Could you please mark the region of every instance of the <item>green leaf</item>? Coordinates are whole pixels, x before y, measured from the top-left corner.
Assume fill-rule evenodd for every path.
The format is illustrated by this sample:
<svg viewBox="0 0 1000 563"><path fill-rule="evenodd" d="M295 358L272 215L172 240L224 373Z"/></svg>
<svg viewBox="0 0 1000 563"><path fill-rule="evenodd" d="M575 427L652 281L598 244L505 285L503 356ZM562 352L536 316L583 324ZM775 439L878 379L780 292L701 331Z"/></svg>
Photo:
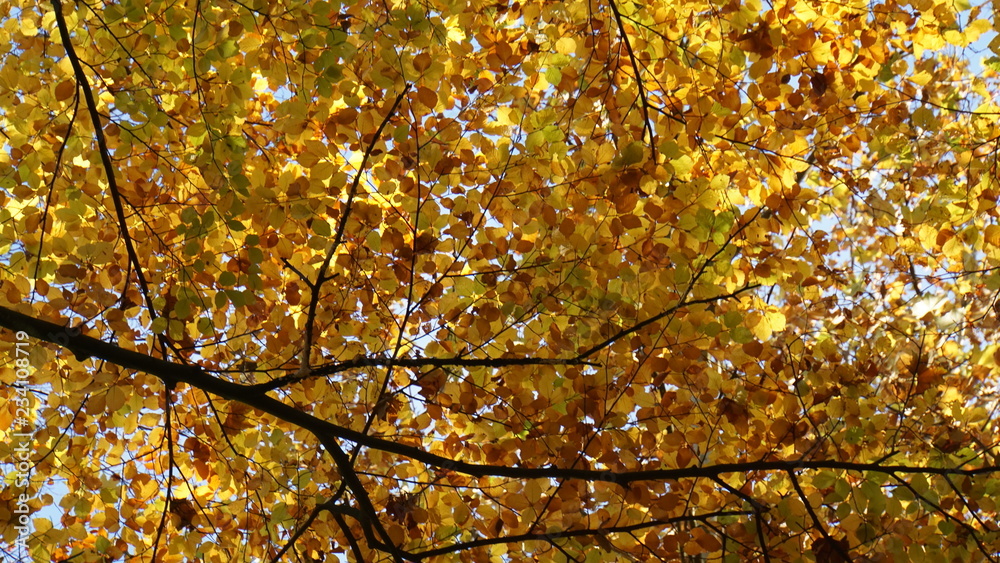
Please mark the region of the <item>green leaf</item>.
<svg viewBox="0 0 1000 563"><path fill-rule="evenodd" d="M637 141L633 141L624 147L619 156L614 160L614 165L618 167L625 167L633 165L643 161L646 151L644 143Z"/></svg>
<svg viewBox="0 0 1000 563"><path fill-rule="evenodd" d="M251 184L249 178L242 174L236 174L231 177L232 184L235 188L239 190L245 190L249 188Z"/></svg>
<svg viewBox="0 0 1000 563"><path fill-rule="evenodd" d="M552 85L557 85L561 82L562 78L562 72L557 68L553 67L549 67L546 71L544 75L547 82Z"/></svg>
<svg viewBox="0 0 1000 563"><path fill-rule="evenodd" d="M993 56L983 60L982 65L992 70L993 72L1000 73L1000 57L996 56Z"/></svg>
<svg viewBox="0 0 1000 563"><path fill-rule="evenodd" d="M734 342L741 344L745 344L754 340L754 336L750 330L742 326L738 326L730 330L730 336Z"/></svg>
<svg viewBox="0 0 1000 563"><path fill-rule="evenodd" d="M329 223L321 218L318 218L312 222L312 229L315 234L321 236L327 237L331 235L332 231Z"/></svg>
<svg viewBox="0 0 1000 563"><path fill-rule="evenodd" d="M228 39L221 44L218 48L219 52L224 58L228 58L233 56L239 52L239 47L236 41L232 39Z"/></svg>

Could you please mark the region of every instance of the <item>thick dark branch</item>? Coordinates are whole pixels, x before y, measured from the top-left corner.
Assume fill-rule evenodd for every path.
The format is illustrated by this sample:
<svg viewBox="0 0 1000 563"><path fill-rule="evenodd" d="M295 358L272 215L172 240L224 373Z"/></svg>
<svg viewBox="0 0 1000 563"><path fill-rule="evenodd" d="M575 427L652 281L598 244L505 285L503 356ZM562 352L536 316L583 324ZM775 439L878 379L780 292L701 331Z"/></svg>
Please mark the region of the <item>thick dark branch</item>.
<svg viewBox="0 0 1000 563"><path fill-rule="evenodd" d="M309 528L315 520L325 509L336 517L340 517L338 523L342 522L342 517L346 514L357 520L362 521L362 515L358 509L348 506L339 504L333 501L327 501L315 507L303 523L298 528L289 539L284 546L272 559L272 563L279 563L286 552L291 549L298 540ZM349 528L344 524L342 527L351 540Z"/></svg>
<svg viewBox="0 0 1000 563"><path fill-rule="evenodd" d="M334 438L318 436L323 445L334 460L341 474L341 478L354 495L360 509L361 518L359 520L366 531L366 537L371 545L390 554L396 562L400 562L405 559L412 560L411 556L393 543L390 536L378 517L378 513L371 501L367 491L354 469L352 459L337 442ZM375 538L369 530L373 530L380 537L381 541Z"/></svg>
<svg viewBox="0 0 1000 563"><path fill-rule="evenodd" d="M15 331L22 331L36 338L62 346L72 351L78 358L93 357L108 361L125 368L146 372L160 378L170 389L178 383L185 383L227 399L239 401L313 432L332 456L344 481L352 491L361 508L363 524L372 528L383 538L382 545L399 560L402 552L393 546L386 531L377 518L377 514L347 455L333 438L347 439L370 447L367 437L360 433L328 423L245 386L225 381L212 376L195 366L173 363L119 347L79 333L79 329L70 329L25 315L0 306L0 325ZM447 459L441 457L442 463L448 463Z"/></svg>
<svg viewBox="0 0 1000 563"><path fill-rule="evenodd" d="M409 358L373 358L366 357L320 366L310 371L309 375L290 374L268 382L252 385L247 388L261 392L267 392L310 377L324 376L365 367L481 367L500 368L514 366L543 365L577 365L598 366L599 364L578 359L514 358L488 358L484 359L468 358L429 358L425 357Z"/></svg>
<svg viewBox="0 0 1000 563"><path fill-rule="evenodd" d="M85 73L73 45L65 18L62 12L62 4L60 0L52 0L56 24L69 61L73 69L78 89L82 90L94 131L109 190L115 209L116 216L129 260L135 269L140 289L152 319L157 317L148 288L148 284L128 229L122 197L117 184L114 166L103 130L97 104Z"/></svg>
<svg viewBox="0 0 1000 563"><path fill-rule="evenodd" d="M756 520L756 527L757 537L764 563L771 563L771 561L767 538L764 529L766 525L763 512L755 507L754 512Z"/></svg>
<svg viewBox="0 0 1000 563"><path fill-rule="evenodd" d="M356 561L364 561L364 556L358 543L342 514L334 512L333 515L334 519L340 527L344 534L354 556Z"/></svg>
<svg viewBox="0 0 1000 563"><path fill-rule="evenodd" d="M516 479L573 479L614 483L625 486L634 482L716 477L724 474L763 471L839 470L893 474L958 475L970 476L1000 473L1000 465L941 467L814 460L778 460L720 464L682 468L619 472L551 467L534 468L482 465L452 460L415 447L386 440L333 424L257 391L251 387L230 382L212 376L197 366L178 364L119 347L82 334L77 330L34 318L0 306L0 326L15 331L23 331L33 337L65 347L81 357L95 357L126 368L145 372L160 378L167 385L184 383L226 399L239 401L284 421L310 431L325 442L330 437L347 440L366 447L411 458L436 468L478 477L504 477Z"/></svg>

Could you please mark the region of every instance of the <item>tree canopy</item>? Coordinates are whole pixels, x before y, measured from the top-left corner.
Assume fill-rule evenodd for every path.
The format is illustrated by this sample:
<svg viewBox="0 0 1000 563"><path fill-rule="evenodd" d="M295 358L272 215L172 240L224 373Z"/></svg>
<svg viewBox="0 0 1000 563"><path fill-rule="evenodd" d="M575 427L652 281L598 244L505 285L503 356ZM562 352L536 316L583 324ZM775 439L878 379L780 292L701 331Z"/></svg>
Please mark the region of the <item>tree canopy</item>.
<svg viewBox="0 0 1000 563"><path fill-rule="evenodd" d="M1000 561L998 430L1000 243L998 160L1000 43L994 4L955 0L633 2L629 0L483 1L121 0L0 0L0 322L2 339L0 532L8 555L26 561L567 561Z"/></svg>

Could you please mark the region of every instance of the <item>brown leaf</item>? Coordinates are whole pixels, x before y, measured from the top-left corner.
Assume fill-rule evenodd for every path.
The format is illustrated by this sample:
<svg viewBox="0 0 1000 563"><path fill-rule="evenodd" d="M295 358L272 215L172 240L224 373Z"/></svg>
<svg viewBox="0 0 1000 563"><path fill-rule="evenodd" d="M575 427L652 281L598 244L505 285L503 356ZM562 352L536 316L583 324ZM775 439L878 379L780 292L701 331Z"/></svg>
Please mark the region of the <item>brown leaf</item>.
<svg viewBox="0 0 1000 563"><path fill-rule="evenodd" d="M810 80L814 95L821 96L827 91L828 85L828 81L825 75L818 73L814 73Z"/></svg>
<svg viewBox="0 0 1000 563"><path fill-rule="evenodd" d="M737 37L740 42L740 48L744 51L758 54L762 58L770 57L775 54L775 49L772 43L770 36L769 24L765 21L759 21L756 28Z"/></svg>
<svg viewBox="0 0 1000 563"><path fill-rule="evenodd" d="M419 72L423 72L427 70L431 65L432 60L429 54L425 52L420 52L413 60L414 69Z"/></svg>
<svg viewBox="0 0 1000 563"><path fill-rule="evenodd" d="M180 521L180 528L195 530L193 519L197 516L198 512L196 506L188 499L175 499L171 499L169 512L177 516Z"/></svg>
<svg viewBox="0 0 1000 563"><path fill-rule="evenodd" d="M817 563L851 563L850 559L843 555L849 552L849 543L845 540L832 540L824 537L814 541L812 545L812 550L816 559Z"/></svg>
<svg viewBox="0 0 1000 563"><path fill-rule="evenodd" d="M428 108L433 110L438 105L438 95L435 91L423 86L422 86L417 89L416 95L419 102Z"/></svg>
<svg viewBox="0 0 1000 563"><path fill-rule="evenodd" d="M77 83L73 80L67 80L58 84L55 89L55 95L57 100L60 101L73 97L77 90Z"/></svg>

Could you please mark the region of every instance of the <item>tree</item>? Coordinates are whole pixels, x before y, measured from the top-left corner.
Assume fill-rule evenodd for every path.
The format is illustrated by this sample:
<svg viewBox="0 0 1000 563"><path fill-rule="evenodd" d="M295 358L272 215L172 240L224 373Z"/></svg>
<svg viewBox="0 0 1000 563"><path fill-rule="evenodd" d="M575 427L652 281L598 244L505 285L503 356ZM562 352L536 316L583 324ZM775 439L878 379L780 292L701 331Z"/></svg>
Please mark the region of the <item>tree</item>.
<svg viewBox="0 0 1000 563"><path fill-rule="evenodd" d="M118 1L1 1L0 102L4 359L1 532L13 558L42 561L677 561L971 561L1000 559L997 328L1000 253L996 20L989 6L958 2L627 2L623 0L484 2Z"/></svg>

